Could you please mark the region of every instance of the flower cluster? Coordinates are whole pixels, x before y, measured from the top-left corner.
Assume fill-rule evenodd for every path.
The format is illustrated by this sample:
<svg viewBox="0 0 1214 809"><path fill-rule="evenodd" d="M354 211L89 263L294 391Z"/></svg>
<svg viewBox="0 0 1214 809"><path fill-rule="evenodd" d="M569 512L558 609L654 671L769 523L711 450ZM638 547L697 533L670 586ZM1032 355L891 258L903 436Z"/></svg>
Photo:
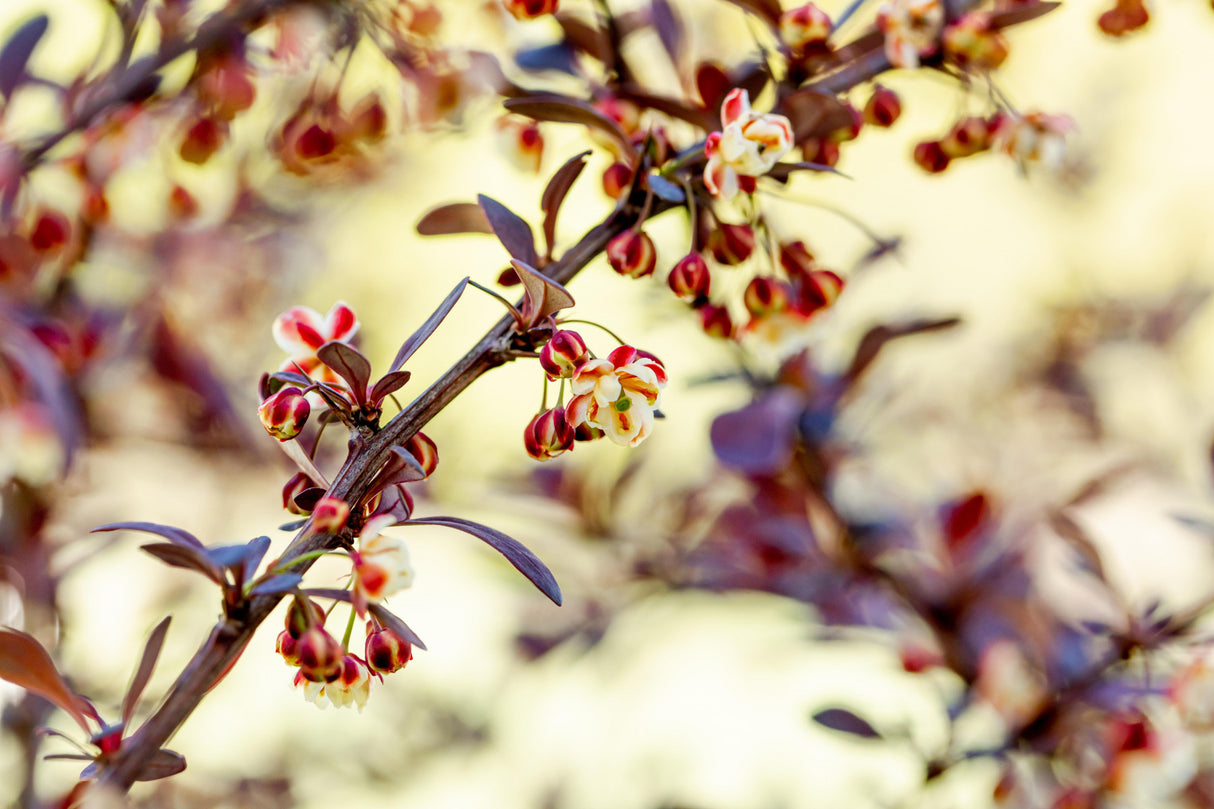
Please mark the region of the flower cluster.
<svg viewBox="0 0 1214 809"><path fill-rule="evenodd" d="M935 54L939 48L939 41L944 23L944 9L941 0L888 0L878 9L877 24L884 36L884 46L886 57L893 66L904 68L914 68L919 67L920 59Z"/></svg>
<svg viewBox="0 0 1214 809"><path fill-rule="evenodd" d="M1054 172L1063 166L1067 149L1066 138L1075 126L1069 117L1035 112L1019 115L1000 112L989 117L969 116L957 120L943 137L918 143L914 151L914 161L927 172L938 173L947 169L952 160L971 156L994 149L1003 152L1014 159L1024 172L1035 165Z"/></svg>
<svg viewBox="0 0 1214 809"><path fill-rule="evenodd" d="M710 193L721 199L730 200L740 191L752 193L755 187L755 178L769 172L780 159L791 150L793 143L793 130L789 119L783 115L758 113L751 110L747 90L735 88L724 99L721 110L722 131L710 133L704 145L708 160L704 173L704 182Z"/></svg>

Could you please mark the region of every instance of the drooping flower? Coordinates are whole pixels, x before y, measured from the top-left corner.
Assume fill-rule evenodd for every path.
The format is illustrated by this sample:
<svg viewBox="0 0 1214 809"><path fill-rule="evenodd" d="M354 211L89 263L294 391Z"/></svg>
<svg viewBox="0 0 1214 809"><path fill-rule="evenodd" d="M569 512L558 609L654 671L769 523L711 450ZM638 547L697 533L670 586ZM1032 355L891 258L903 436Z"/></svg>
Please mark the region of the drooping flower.
<svg viewBox="0 0 1214 809"><path fill-rule="evenodd" d="M371 679L369 670L365 663L354 655L346 654L342 661L340 674L334 679L325 683L322 694L337 708L355 705L361 713L369 695Z"/></svg>
<svg viewBox="0 0 1214 809"><path fill-rule="evenodd" d="M1066 135L1074 129L1074 122L1067 115L1053 115L1040 112L1031 112L1021 116L1011 115L1003 117L997 124L993 137L993 146L1010 155L1024 171L1031 165L1038 165L1050 170L1061 168L1066 152Z"/></svg>
<svg viewBox="0 0 1214 809"><path fill-rule="evenodd" d="M344 302L336 302L324 316L308 306L295 306L278 316L274 322L272 329L274 340L290 357L281 369L287 371L297 371L301 369L315 380L331 384L341 384L340 378L318 360L316 351L326 343L332 341L349 342L358 332L360 323L354 311Z"/></svg>
<svg viewBox="0 0 1214 809"><path fill-rule="evenodd" d="M574 396L567 406L566 413L569 424L575 428L585 424L601 429L614 443L625 446L635 446L645 439L652 430L655 410L660 402L660 393L667 380L665 368L657 358L629 346L619 346L605 359L586 360L570 382Z"/></svg>
<svg viewBox="0 0 1214 809"><path fill-rule="evenodd" d="M536 123L532 120L514 116L503 116L494 123L495 139L499 150L506 156L510 163L521 171L534 174L539 173L541 167L544 145L544 139Z"/></svg>
<svg viewBox="0 0 1214 809"><path fill-rule="evenodd" d="M366 663L371 670L380 674L389 674L405 667L413 658L411 642L387 627L380 626L369 620L367 627L365 646Z"/></svg>
<svg viewBox="0 0 1214 809"><path fill-rule="evenodd" d="M354 604L360 615L365 613L366 604L379 602L388 596L407 588L413 583L414 574L407 550L402 540L379 533L386 527L397 522L393 515L380 515L369 520L360 533L358 550L352 551L354 584L353 591Z"/></svg>
<svg viewBox="0 0 1214 809"><path fill-rule="evenodd" d="M804 52L814 46L824 44L832 31L833 25L830 17L813 3L806 3L805 5L784 11L779 20L778 30L781 41L794 52Z"/></svg>
<svg viewBox="0 0 1214 809"><path fill-rule="evenodd" d="M921 58L934 54L939 49L939 39L944 23L944 10L941 0L887 0L878 10L877 23L884 36L884 48L886 56L892 65L903 68L917 68Z"/></svg>
<svg viewBox="0 0 1214 809"><path fill-rule="evenodd" d="M705 186L714 196L727 200L732 199L740 190L753 191L755 178L770 171L781 158L789 152L793 144L793 131L789 119L782 115L756 113L750 107L748 91L736 87L725 97L721 108L722 131L710 134L704 147L708 160L704 174Z"/></svg>

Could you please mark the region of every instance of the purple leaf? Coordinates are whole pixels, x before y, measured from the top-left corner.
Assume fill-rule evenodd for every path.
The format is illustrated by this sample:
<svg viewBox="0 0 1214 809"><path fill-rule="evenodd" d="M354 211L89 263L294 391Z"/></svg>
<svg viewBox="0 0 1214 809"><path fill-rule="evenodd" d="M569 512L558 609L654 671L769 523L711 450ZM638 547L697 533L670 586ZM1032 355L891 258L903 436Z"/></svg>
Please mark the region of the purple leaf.
<svg viewBox="0 0 1214 809"><path fill-rule="evenodd" d="M574 299L565 287L521 261L512 259L511 263L523 284L525 291L522 328L529 329L551 314L574 305Z"/></svg>
<svg viewBox="0 0 1214 809"><path fill-rule="evenodd" d="M545 214L543 230L547 247L547 254L551 256L555 241L555 231L558 212L568 192L585 167L586 159L592 152L587 150L571 158L557 170L547 184L541 198L541 208Z"/></svg>
<svg viewBox="0 0 1214 809"><path fill-rule="evenodd" d="M368 397L370 402L375 405L379 405L387 396L403 387L411 377L411 371L397 370L384 375L373 387Z"/></svg>
<svg viewBox="0 0 1214 809"><path fill-rule="evenodd" d="M296 495L293 500L294 504L303 511L311 512L319 501L323 497L327 490L321 487L309 487Z"/></svg>
<svg viewBox="0 0 1214 809"><path fill-rule="evenodd" d="M684 190L678 185L657 174L650 174L645 178L649 188L658 197L666 201L678 204L683 202L686 197Z"/></svg>
<svg viewBox="0 0 1214 809"><path fill-rule="evenodd" d="M1041 2L1039 3L1025 3L1009 10L997 13L991 15L990 24L994 30L1032 20L1051 12L1060 7L1061 2Z"/></svg>
<svg viewBox="0 0 1214 809"><path fill-rule="evenodd" d="M7 99L26 76L26 67L34 50L49 28L49 17L41 13L23 24L0 50L0 94Z"/></svg>
<svg viewBox="0 0 1214 809"><path fill-rule="evenodd" d="M261 582L251 589L250 595L258 595L279 593L293 590L304 579L301 573L285 573L269 577Z"/></svg>
<svg viewBox="0 0 1214 809"><path fill-rule="evenodd" d="M147 642L131 683L124 697L122 707L122 722L124 727L128 725L157 662L172 617L165 617L153 630Z"/></svg>
<svg viewBox="0 0 1214 809"><path fill-rule="evenodd" d="M238 566L242 566L249 551L248 544L242 543L212 547L207 549L206 556L214 564L222 568L234 568Z"/></svg>
<svg viewBox="0 0 1214 809"><path fill-rule="evenodd" d="M56 668L49 655L39 642L26 633L5 627L0 629L0 678L25 689L46 699L67 713L88 733L87 716L96 714L84 700L72 691Z"/></svg>
<svg viewBox="0 0 1214 809"><path fill-rule="evenodd" d="M577 55L575 49L566 39L556 43L520 50L515 55L515 62L519 67L529 71L555 70L572 75L578 75Z"/></svg>
<svg viewBox="0 0 1214 809"><path fill-rule="evenodd" d="M790 94L779 103L777 111L788 117L793 128L794 142L799 143L807 138L823 136L836 130L850 125L852 120L850 111L835 97L809 88L804 88Z"/></svg>
<svg viewBox="0 0 1214 809"><path fill-rule="evenodd" d="M718 416L712 424L710 435L714 451L721 462L750 474L763 474L776 472L788 462L792 454L798 417L805 407L799 396L791 390L777 389L739 410Z"/></svg>
<svg viewBox="0 0 1214 809"><path fill-rule="evenodd" d="M222 572L206 557L205 552L182 546L164 543L141 545L141 549L168 565L174 567L192 570L200 573L220 585L224 585L224 578Z"/></svg>
<svg viewBox="0 0 1214 809"><path fill-rule="evenodd" d="M509 99L504 102L504 106L510 111L536 120L587 125L605 133L620 145L629 163L635 161L636 153L630 140L616 122L585 101L571 97L554 94L538 94L530 96Z"/></svg>
<svg viewBox="0 0 1214 809"><path fill-rule="evenodd" d="M321 598L330 599L347 603L351 603L351 593L347 590L332 588L317 588L304 590L303 593L310 598Z"/></svg>
<svg viewBox="0 0 1214 809"><path fill-rule="evenodd" d="M667 0L651 0L651 12L652 24L657 30L660 39L673 65L677 68L681 65L685 34L684 27L680 18Z"/></svg>
<svg viewBox="0 0 1214 809"><path fill-rule="evenodd" d="M379 620L381 624L390 629L401 637L407 640L414 646L426 652L427 647L417 634L400 618L379 604L370 604L367 609Z"/></svg>
<svg viewBox="0 0 1214 809"><path fill-rule="evenodd" d="M481 207L475 203L452 203L437 207L424 214L416 225L417 233L426 236L473 233L493 234L493 230Z"/></svg>
<svg viewBox="0 0 1214 809"><path fill-rule="evenodd" d="M852 384L867 369L888 342L902 337L948 329L960 324L960 318L953 317L935 320L917 320L895 325L880 325L869 330L861 339L849 368L845 376Z"/></svg>
<svg viewBox="0 0 1214 809"><path fill-rule="evenodd" d="M205 551L205 546L193 535L181 529L165 525L146 522L124 522L108 524L92 529L92 533L122 530L130 530L156 534L168 540L176 546Z"/></svg>
<svg viewBox="0 0 1214 809"><path fill-rule="evenodd" d="M423 480L426 476L425 470L411 453L399 446L393 446L388 460L378 473L371 487L371 491L377 491L392 485Z"/></svg>
<svg viewBox="0 0 1214 809"><path fill-rule="evenodd" d="M466 532L484 541L500 553L544 594L558 606L563 602L559 586L549 568L531 551L516 540L496 530L475 522L453 517L431 517L411 520L403 525L434 525L447 527Z"/></svg>
<svg viewBox="0 0 1214 809"><path fill-rule="evenodd" d="M317 349L317 358L346 381L355 397L360 402L364 401L371 372L370 362L359 352L348 344L338 341L330 341Z"/></svg>
<svg viewBox="0 0 1214 809"><path fill-rule="evenodd" d="M818 712L812 716L813 721L823 726L836 731L868 739L880 739L881 735L865 720L848 710L840 708L829 708Z"/></svg>
<svg viewBox="0 0 1214 809"><path fill-rule="evenodd" d="M391 372L399 370L404 364L429 337L434 332L454 306L469 282L469 277L464 277L425 322L404 342L390 367Z"/></svg>
<svg viewBox="0 0 1214 809"><path fill-rule="evenodd" d="M151 755L141 768L135 780L144 782L162 779L180 773L186 769L186 761L181 754L165 749L160 749Z"/></svg>
<svg viewBox="0 0 1214 809"><path fill-rule="evenodd" d="M512 257L534 265L539 263L532 232L526 221L498 201L482 194L478 196L478 201L497 237Z"/></svg>

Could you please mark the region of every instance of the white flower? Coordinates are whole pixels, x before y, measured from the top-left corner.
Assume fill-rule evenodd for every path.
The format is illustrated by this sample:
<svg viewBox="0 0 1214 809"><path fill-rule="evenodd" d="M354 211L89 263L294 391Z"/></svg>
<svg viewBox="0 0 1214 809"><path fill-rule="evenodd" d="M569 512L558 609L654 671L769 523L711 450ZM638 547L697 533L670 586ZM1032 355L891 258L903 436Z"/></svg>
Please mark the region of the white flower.
<svg viewBox="0 0 1214 809"><path fill-rule="evenodd" d="M750 109L748 91L734 88L726 97L722 104L721 114L723 129L710 135L704 145L708 160L704 174L705 185L713 195L726 200L731 199L739 190L754 191L754 178L768 172L792 149L793 134L790 120L782 115L756 113Z"/></svg>

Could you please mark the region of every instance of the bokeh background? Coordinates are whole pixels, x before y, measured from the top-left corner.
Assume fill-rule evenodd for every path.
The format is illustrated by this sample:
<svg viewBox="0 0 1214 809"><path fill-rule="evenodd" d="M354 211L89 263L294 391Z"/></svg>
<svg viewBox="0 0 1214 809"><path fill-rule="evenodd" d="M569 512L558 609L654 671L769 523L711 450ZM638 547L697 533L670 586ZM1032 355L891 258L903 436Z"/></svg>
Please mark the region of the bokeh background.
<svg viewBox="0 0 1214 809"><path fill-rule="evenodd" d="M735 365L734 351L707 337L658 280L635 282L613 275L601 258L572 285L578 316L598 320L665 359L672 378L656 433L634 453L599 441L567 459L592 505L579 509L542 498L525 482L538 468L522 451L521 430L540 401L541 372L524 362L491 372L427 427L443 459L418 510L476 518L520 538L550 564L568 597L563 613L475 539L430 528L399 529L413 556L418 583L390 602L430 647L373 693L365 711L317 709L293 690L269 625L171 743L190 766L158 794L161 805L463 807L971 807L988 806L997 768L978 761L923 797L921 751L946 744L948 677L910 676L876 635L825 632L811 608L772 595L663 590L629 581L630 548L663 539L675 494L715 473L707 429L715 414L745 404L749 391L737 382L693 383ZM867 327L890 318L961 315L960 329L904 342L883 356L847 426L877 447L844 497L876 514L978 484L1042 498L1121 464L1129 471L1082 513L1129 603L1190 604L1214 589L1209 536L1175 517L1212 518L1210 449L1214 428L1214 314L1204 301L1214 277L1214 161L1210 149L1214 16L1206 2L1168 0L1144 31L1119 42L1100 35L1093 22L1101 4L1075 0L1043 20L1017 28L999 86L1021 108L1068 112L1078 124L1066 173L1025 177L998 155L960 161L941 176L927 176L909 160L914 142L939 135L968 102L951 82L902 72L884 80L902 95L906 114L890 131L868 131L844 153L843 176L798 176L774 218L844 274L871 245L861 229L821 204L840 209L881 235L904 237L898 254L861 269L811 340L826 363L843 364ZM53 529L64 569L61 665L78 687L114 710L140 645L161 614L174 620L150 694L159 695L217 618L215 595L189 573L168 569L138 551L138 536L89 537L89 527L122 519L174 523L215 544L267 534L282 548L280 489L290 470L256 425L256 375L280 362L268 325L287 305L350 302L363 320L363 348L379 368L463 274L489 285L505 265L502 249L490 236L419 238L412 226L429 207L485 193L534 218L544 181L502 161L493 140L491 100L467 108L461 129L403 136L370 179L316 186L266 176L264 189L290 211L271 230L182 233L199 241L164 289L239 395L254 453L189 447L161 416L175 403L117 375L99 392L113 435L78 459ZM134 300L164 280L154 249L166 176L188 184L217 222L234 193L221 166L198 170L171 159L171 147L154 143L117 183L110 202L123 234L104 242L80 273L95 295ZM8 0L0 10L0 33L39 9L53 12L52 28L34 63L46 75L67 78L113 42L98 2ZM449 365L499 316L500 305L472 290L412 363L414 393ZM1065 335L1083 348L1082 372L1107 431L1098 444L1034 381ZM743 15L725 4L683 0L703 50L748 47ZM610 208L596 183L605 158L597 153L565 210L560 232L567 244ZM462 38L492 47L543 37L534 28L478 29L473 2L442 4ZM826 704L861 708L888 741L851 740L809 721ZM545 173L585 146L580 128L546 124ZM662 267L686 251L686 220L668 216L653 228ZM1142 340L1153 312L1193 311L1167 342ZM6 133L37 130L48 109L34 97L5 118ZM534 660L519 635L590 627ZM71 763L46 762L38 779L46 794L67 789L77 772ZM17 750L0 740L0 801L11 800ZM276 99L260 98L241 136L255 140ZM0 620L21 626L20 600L0 590ZM384 66L360 58L351 70L371 88ZM309 580L334 580L342 569L321 563ZM216 798L244 778L243 793ZM40 192L60 193L49 176Z"/></svg>

